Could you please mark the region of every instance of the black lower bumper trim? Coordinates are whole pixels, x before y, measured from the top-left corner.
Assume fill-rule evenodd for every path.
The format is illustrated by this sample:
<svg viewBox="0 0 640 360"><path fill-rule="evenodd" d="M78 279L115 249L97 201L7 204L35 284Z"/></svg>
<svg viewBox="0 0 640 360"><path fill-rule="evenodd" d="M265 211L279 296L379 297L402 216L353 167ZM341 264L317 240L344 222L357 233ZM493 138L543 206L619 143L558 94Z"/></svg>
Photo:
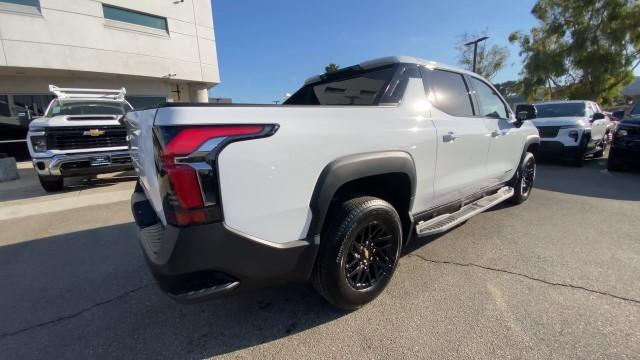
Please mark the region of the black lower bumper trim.
<svg viewBox="0 0 640 360"><path fill-rule="evenodd" d="M149 211L153 211L152 207L139 203L148 201L143 193L135 192L132 198L132 209L139 228L139 238L150 268L159 286L174 299L183 302L198 302L222 296L233 292L291 282L303 282L308 280L314 265L318 246L317 241L311 242L299 240L284 244L270 244L262 242L229 229L222 223L215 223L186 227L165 226L159 221L149 227L151 222Z"/></svg>
<svg viewBox="0 0 640 360"><path fill-rule="evenodd" d="M555 141L541 141L539 151L539 156L544 157L556 156L563 157L572 158L585 151L584 147L583 147L578 144L575 146L565 146L563 143Z"/></svg>

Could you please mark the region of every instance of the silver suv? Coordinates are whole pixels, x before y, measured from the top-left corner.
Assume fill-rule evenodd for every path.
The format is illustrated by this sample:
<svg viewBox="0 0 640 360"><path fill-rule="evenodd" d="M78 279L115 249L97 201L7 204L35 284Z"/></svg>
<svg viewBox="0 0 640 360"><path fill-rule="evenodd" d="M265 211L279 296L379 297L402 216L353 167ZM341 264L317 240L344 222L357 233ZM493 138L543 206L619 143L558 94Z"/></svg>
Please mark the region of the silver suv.
<svg viewBox="0 0 640 360"><path fill-rule="evenodd" d="M609 143L610 119L602 111L598 104L591 101L576 100L574 101L567 101L547 102L534 104L537 113L533 123L538 128L541 142L540 151L541 155L548 155L570 160L573 165L582 167L586 156L601 157Z"/></svg>

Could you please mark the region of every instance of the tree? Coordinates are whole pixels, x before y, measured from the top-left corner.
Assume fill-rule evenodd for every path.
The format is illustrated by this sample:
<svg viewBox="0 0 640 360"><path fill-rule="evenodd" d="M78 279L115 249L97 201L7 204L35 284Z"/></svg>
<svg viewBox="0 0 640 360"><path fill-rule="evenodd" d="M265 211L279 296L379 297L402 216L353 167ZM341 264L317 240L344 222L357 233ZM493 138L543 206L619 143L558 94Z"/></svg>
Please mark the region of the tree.
<svg viewBox="0 0 640 360"><path fill-rule="evenodd" d="M510 42L519 44L521 48L520 54L524 59L522 78L523 95L530 100L542 88L547 87L549 94L556 98L583 99L595 100L606 105L611 104L619 93L622 87L632 80L634 71L640 60L640 2L633 0L538 0L531 13L541 23L531 29L530 34L519 32L512 33L509 38Z"/></svg>
<svg viewBox="0 0 640 360"><path fill-rule="evenodd" d="M325 72L328 73L334 72L338 71L340 67L337 65L333 63L331 63L326 66L325 67Z"/></svg>
<svg viewBox="0 0 640 360"><path fill-rule="evenodd" d="M503 97L508 98L506 97L511 97L519 95L520 91L520 83L516 81L512 80L511 80L500 83L493 84L500 93L501 93Z"/></svg>
<svg viewBox="0 0 640 360"><path fill-rule="evenodd" d="M493 78L504 66L507 60L509 53L507 47L503 47L496 45L489 46L485 41L478 43L476 67L476 72L488 79ZM465 44L488 34L486 30L481 33L473 33L465 32L458 37L456 48L460 53L458 63L472 70L473 66L473 61L474 51L473 46L465 46Z"/></svg>

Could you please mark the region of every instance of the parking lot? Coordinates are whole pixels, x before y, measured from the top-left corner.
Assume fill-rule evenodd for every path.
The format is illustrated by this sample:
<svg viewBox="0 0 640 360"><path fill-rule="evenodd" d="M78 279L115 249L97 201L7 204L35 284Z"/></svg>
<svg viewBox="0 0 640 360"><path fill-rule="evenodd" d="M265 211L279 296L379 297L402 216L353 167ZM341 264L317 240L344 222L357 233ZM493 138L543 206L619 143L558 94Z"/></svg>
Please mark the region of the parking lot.
<svg viewBox="0 0 640 360"><path fill-rule="evenodd" d="M540 164L535 189L528 202L518 207L503 206L474 217L465 224L435 238L419 239L410 245L389 288L376 301L360 310L349 313L333 309L307 286L288 286L264 290L203 304L186 306L172 302L155 287L139 250L127 199L135 183L126 177L102 178L87 184L80 182L62 194L44 195L27 165L21 169L22 181L0 184L0 290L0 348L4 359L69 358L203 358L217 356L252 358L398 358L402 357L445 358L637 358L640 351L640 174L605 172L604 160L589 160L584 168L567 167L560 164Z"/></svg>

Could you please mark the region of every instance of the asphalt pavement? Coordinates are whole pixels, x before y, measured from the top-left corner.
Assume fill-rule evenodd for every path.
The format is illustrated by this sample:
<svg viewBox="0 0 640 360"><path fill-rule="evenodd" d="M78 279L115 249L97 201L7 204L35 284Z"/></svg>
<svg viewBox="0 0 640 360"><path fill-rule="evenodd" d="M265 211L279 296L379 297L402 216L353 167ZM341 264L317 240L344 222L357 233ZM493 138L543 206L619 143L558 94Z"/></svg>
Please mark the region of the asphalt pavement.
<svg viewBox="0 0 640 360"><path fill-rule="evenodd" d="M21 196L30 192L16 188L0 196L0 251L0 359L146 358L206 358L216 356L239 358L588 358L640 358L640 173L607 173L603 160L590 160L583 169L556 164L539 165L536 186L528 202L519 206L499 206L440 236L417 240L409 246L389 287L376 301L355 312L334 310L307 286L293 285L257 291L199 305L182 305L172 302L155 287L138 245L128 203L114 195L133 188L133 181L106 180L80 185L61 195ZM65 211L37 211L50 201L64 201ZM93 205L91 201L107 192L112 200ZM68 204L68 197L81 197L74 207Z"/></svg>

